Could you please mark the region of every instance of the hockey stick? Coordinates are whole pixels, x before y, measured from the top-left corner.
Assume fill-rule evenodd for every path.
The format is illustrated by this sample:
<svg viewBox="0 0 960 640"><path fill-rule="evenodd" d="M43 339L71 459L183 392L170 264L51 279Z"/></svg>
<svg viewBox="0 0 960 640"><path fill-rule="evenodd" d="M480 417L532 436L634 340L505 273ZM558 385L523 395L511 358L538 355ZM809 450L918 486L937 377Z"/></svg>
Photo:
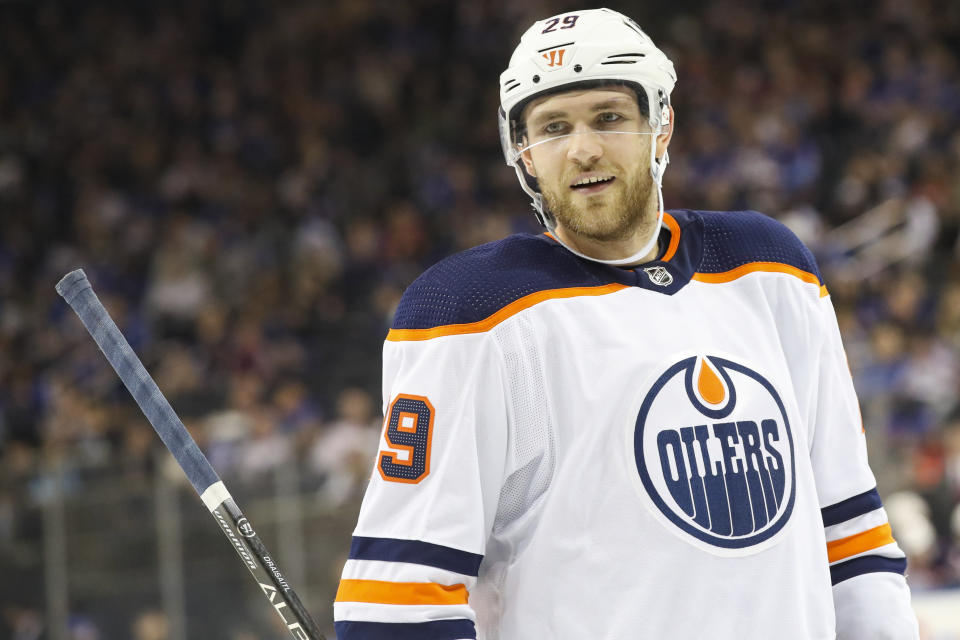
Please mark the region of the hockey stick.
<svg viewBox="0 0 960 640"><path fill-rule="evenodd" d="M83 270L79 269L66 274L56 286L57 291L73 309L132 395L167 448L177 461L203 502L210 511L265 595L293 636L299 640L325 640L294 591L288 584L247 518L243 515L221 480L159 389L94 292Z"/></svg>

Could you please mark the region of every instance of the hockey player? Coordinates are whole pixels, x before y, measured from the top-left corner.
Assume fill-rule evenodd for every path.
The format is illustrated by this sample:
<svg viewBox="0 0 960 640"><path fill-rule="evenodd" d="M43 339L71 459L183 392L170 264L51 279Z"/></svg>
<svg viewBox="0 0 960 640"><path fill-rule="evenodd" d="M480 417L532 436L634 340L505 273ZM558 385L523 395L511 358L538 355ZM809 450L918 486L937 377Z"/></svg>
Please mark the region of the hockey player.
<svg viewBox="0 0 960 640"><path fill-rule="evenodd" d="M385 344L383 369L384 431L334 608L340 640L565 639L911 639L919 635L904 575L906 560L893 538L868 463L858 407L829 295L810 253L784 226L756 212L663 211L660 189L675 118L669 101L675 80L673 65L632 20L604 8L567 13L537 22L526 32L501 78L500 131L507 163L514 167L548 233L514 236L449 257L424 273L404 294Z"/></svg>

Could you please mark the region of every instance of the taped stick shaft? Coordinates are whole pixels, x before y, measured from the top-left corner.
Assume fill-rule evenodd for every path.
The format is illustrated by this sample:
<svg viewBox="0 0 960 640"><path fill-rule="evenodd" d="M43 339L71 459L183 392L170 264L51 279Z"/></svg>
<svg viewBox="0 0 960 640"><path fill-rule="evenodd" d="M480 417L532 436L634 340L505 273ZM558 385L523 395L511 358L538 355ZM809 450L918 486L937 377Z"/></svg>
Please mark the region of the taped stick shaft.
<svg viewBox="0 0 960 640"><path fill-rule="evenodd" d="M56 286L56 290L74 310L164 443L181 467L196 491L219 524L221 529L293 636L299 640L324 640L316 625L294 591L286 582L273 559L247 519L236 505L223 483L155 383L94 292L84 272L78 269L65 275Z"/></svg>
<svg viewBox="0 0 960 640"><path fill-rule="evenodd" d="M206 489L221 480L216 473L112 319L94 292L83 270L75 270L63 277L56 287L57 291L74 310L164 443L184 471L197 493L202 495Z"/></svg>

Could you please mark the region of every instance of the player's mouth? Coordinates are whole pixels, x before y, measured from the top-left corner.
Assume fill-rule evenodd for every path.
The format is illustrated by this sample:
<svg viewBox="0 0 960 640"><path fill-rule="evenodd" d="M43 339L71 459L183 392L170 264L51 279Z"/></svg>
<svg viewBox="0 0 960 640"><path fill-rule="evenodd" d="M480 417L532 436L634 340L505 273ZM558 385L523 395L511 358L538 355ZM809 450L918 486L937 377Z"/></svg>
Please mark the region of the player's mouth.
<svg viewBox="0 0 960 640"><path fill-rule="evenodd" d="M616 178L612 175L598 174L587 174L578 177L575 181L570 184L570 188L578 192L586 195L598 193L612 185Z"/></svg>

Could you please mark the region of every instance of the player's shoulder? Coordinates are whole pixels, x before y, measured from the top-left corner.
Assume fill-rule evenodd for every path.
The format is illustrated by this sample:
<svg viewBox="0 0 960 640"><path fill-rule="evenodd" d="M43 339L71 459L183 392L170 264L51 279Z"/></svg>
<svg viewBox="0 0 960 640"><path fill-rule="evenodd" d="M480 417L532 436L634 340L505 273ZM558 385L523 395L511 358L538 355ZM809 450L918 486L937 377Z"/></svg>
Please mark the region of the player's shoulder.
<svg viewBox="0 0 960 640"><path fill-rule="evenodd" d="M475 247L447 257L428 269L408 287L396 309L392 329L427 329L451 325L474 323L488 318L508 305L529 295L548 290L581 286L595 286L605 284L592 270L587 269L568 252L544 234L515 234L503 239Z"/></svg>
<svg viewBox="0 0 960 640"><path fill-rule="evenodd" d="M754 211L689 211L685 215L700 221L703 244L703 252L698 271L702 273L724 273L752 263L766 263L779 264L812 274L822 283L820 272L813 254L787 226L767 215Z"/></svg>

